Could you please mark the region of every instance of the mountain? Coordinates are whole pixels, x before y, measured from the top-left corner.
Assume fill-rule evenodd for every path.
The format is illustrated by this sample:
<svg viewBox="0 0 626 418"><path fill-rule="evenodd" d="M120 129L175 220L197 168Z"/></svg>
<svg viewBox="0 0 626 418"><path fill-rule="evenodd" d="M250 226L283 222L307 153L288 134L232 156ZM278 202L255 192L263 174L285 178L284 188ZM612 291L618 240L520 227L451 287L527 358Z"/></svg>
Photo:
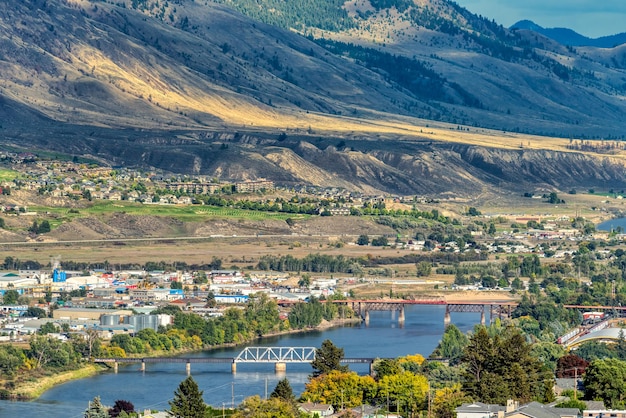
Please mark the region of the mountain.
<svg viewBox="0 0 626 418"><path fill-rule="evenodd" d="M621 141L624 137L626 50L623 46L611 49L569 48L529 31L511 31L445 0L372 0L368 2L249 0L198 1L190 0L27 0L0 3L0 146L11 149L46 150L69 155L82 155L107 164L149 168L237 180L267 178L283 184L303 183L373 192L408 194L453 192L466 195L499 188L596 186L601 184L626 185Z"/></svg>
<svg viewBox="0 0 626 418"><path fill-rule="evenodd" d="M512 30L531 30L554 40L563 45L570 46L589 46L601 48L612 48L626 43L626 33L624 33L596 38L591 38L587 37L567 28L544 28L529 20L523 20L516 23L509 28Z"/></svg>

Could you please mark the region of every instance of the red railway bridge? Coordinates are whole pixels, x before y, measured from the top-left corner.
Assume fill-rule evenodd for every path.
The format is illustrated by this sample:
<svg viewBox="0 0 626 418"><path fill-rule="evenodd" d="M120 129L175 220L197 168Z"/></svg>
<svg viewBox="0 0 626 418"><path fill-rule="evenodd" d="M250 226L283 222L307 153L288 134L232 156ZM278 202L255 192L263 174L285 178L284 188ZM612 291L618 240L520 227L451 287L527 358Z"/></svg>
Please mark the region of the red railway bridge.
<svg viewBox="0 0 626 418"><path fill-rule="evenodd" d="M451 321L450 313L454 312L470 312L481 313L481 324L486 324L486 313L489 312L489 317L490 323L496 317L501 318L510 316L513 310L517 307L518 303L514 301L495 301L491 300L466 302L462 301L447 301L443 298L429 297L409 299L382 299L360 300L342 300L322 301L348 306L363 319L367 325L369 322L369 311L385 311L398 312L398 322L402 325L405 321L405 307L408 305L440 305L445 306L444 323L447 326ZM291 301L279 300L278 304L282 306L292 305L296 303L300 303L303 301Z"/></svg>

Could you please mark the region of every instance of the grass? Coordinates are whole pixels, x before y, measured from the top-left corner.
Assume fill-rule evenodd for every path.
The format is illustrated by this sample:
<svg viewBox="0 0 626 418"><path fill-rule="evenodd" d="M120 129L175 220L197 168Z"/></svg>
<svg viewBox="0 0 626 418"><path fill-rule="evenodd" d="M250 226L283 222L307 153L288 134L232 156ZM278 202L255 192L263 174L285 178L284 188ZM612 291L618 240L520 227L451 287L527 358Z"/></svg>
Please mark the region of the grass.
<svg viewBox="0 0 626 418"><path fill-rule="evenodd" d="M6 169L0 169L0 181L11 181L15 179L16 178L20 177L20 173L14 170Z"/></svg>
<svg viewBox="0 0 626 418"><path fill-rule="evenodd" d="M12 395L19 399L36 399L47 390L59 384L73 380L80 379L92 376L104 369L100 366L93 364L86 364L86 365L76 370L59 373L39 378L33 380L23 379L17 385L15 389L11 391L11 396Z"/></svg>
<svg viewBox="0 0 626 418"><path fill-rule="evenodd" d="M186 206L162 205L146 205L139 203L119 201L99 201L87 207L78 209L78 213L71 212L68 208L36 206L31 206L31 210L41 213L48 213L57 215L57 219L51 222L51 226L55 227L62 223L79 217L111 214L120 212L132 215L169 217L188 222L200 222L210 218L225 218L258 221L272 219L284 221L289 218L305 219L311 216L308 215L258 211L219 207L194 205Z"/></svg>

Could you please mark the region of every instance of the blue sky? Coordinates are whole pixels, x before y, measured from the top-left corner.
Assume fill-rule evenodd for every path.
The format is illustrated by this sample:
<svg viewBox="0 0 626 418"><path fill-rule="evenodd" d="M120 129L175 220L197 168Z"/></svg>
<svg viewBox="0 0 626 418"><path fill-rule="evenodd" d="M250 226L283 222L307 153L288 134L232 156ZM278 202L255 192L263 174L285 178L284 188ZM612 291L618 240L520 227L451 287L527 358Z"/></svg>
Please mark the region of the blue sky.
<svg viewBox="0 0 626 418"><path fill-rule="evenodd" d="M567 27L576 31L581 34L592 38L626 32L626 0L454 0L460 5L475 13L496 21L506 27L510 26L520 20L525 19L531 20L541 26L549 28L554 27Z"/></svg>

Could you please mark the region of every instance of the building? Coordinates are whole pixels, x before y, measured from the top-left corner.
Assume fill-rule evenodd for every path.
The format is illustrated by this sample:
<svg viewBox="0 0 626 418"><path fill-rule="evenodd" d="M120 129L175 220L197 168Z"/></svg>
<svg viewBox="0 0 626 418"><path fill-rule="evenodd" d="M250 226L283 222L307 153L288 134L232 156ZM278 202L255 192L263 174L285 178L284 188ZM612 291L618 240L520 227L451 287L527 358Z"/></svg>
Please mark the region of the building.
<svg viewBox="0 0 626 418"><path fill-rule="evenodd" d="M557 408L534 402L520 406L517 401L509 400L506 406L497 405L478 402L463 405L455 409L458 418L578 418L580 414L578 408Z"/></svg>
<svg viewBox="0 0 626 418"><path fill-rule="evenodd" d="M457 414L457 418L494 418L498 417L498 413L505 411L505 407L500 405L491 404L487 404L480 402L476 402L469 404L463 404L455 409Z"/></svg>
<svg viewBox="0 0 626 418"><path fill-rule="evenodd" d="M583 418L626 418L626 410L615 410L598 409L588 410L583 410Z"/></svg>
<svg viewBox="0 0 626 418"><path fill-rule="evenodd" d="M62 307L53 311L53 318L56 319L83 320L99 320L102 315L112 315L129 316L133 314L131 310L121 309L104 309L82 308L76 308Z"/></svg>
<svg viewBox="0 0 626 418"><path fill-rule="evenodd" d="M299 410L311 417L325 417L330 416L335 412L332 405L306 402L299 405Z"/></svg>

